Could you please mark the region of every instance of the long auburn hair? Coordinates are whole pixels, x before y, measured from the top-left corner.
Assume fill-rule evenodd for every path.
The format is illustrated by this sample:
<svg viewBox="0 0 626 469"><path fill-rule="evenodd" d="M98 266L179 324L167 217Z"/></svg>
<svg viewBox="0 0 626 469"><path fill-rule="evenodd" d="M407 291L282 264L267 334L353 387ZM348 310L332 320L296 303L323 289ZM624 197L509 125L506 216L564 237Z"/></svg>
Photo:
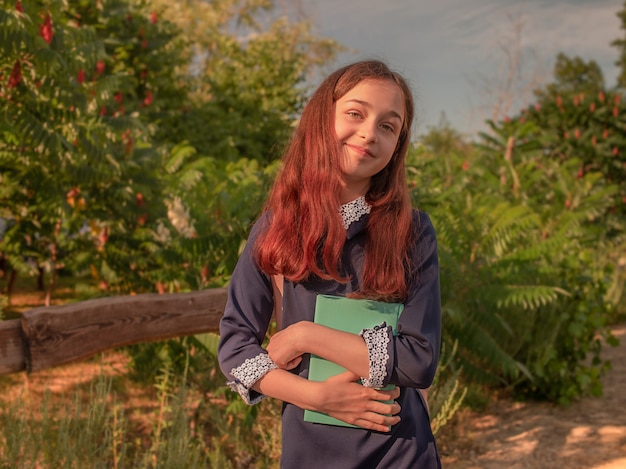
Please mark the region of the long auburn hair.
<svg viewBox="0 0 626 469"><path fill-rule="evenodd" d="M265 207L269 215L267 226L255 243L255 255L259 268L269 275L281 274L291 281L300 282L313 275L329 280L345 283L350 280L340 274L340 258L347 235L339 214L342 170L341 164L342 148L337 139L334 125L335 103L363 80L389 80L396 84L404 95L405 117L394 154L385 168L371 178L370 186L364 198L372 206L366 230L365 262L360 290L350 295L389 301L405 300L407 293L408 252L411 241L411 206L405 173L405 158L409 148L414 109L412 93L406 81L380 61L371 60L358 62L341 68L327 77L313 94L304 108L298 125L282 158L282 168L275 181Z"/></svg>

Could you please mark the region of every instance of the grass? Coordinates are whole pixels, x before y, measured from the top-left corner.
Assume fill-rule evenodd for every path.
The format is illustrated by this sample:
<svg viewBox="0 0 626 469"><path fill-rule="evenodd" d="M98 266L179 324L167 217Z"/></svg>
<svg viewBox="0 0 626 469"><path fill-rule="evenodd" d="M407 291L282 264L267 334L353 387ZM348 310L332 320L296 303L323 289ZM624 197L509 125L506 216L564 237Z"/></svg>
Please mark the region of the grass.
<svg viewBox="0 0 626 469"><path fill-rule="evenodd" d="M277 467L279 440L279 428L261 426L270 421L279 422L280 407L269 401L259 409L257 417L251 426L239 413L227 410L229 402L217 396L208 396L187 386L185 382L164 370L153 387L143 387L128 380L127 375L111 376L102 371L91 380L77 387L70 393L52 390L50 386L42 385L40 393L25 384L18 396L0 401L0 468L131 468L135 469L170 468L268 468ZM18 388L16 381L5 378L0 382L1 396L6 397L5 390Z"/></svg>

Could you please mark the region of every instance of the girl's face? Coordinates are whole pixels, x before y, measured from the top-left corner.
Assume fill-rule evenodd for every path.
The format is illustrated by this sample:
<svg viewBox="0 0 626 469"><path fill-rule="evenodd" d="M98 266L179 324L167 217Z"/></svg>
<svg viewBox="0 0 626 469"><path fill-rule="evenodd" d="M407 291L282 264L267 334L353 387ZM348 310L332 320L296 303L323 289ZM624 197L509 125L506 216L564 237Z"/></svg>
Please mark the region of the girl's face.
<svg viewBox="0 0 626 469"><path fill-rule="evenodd" d="M367 79L362 81L335 103L335 132L343 150L342 167L343 184L342 203L346 203L366 193L369 187L370 179L387 165L393 156L402 128L405 116L404 96L400 88L393 81Z"/></svg>

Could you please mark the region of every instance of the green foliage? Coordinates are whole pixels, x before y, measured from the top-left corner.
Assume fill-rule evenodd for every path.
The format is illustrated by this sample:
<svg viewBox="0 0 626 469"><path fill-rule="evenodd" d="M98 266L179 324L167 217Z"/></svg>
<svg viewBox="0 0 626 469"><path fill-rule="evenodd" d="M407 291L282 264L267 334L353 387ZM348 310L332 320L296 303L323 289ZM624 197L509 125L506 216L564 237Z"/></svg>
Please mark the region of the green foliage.
<svg viewBox="0 0 626 469"><path fill-rule="evenodd" d="M182 290L225 284L242 242L261 208L277 163L267 165L284 143L305 97L304 79L313 67L334 54L335 43L312 36L308 21L291 22L278 14L272 1L154 2L121 0L66 2L22 2L21 13L14 2L3 2L0 73L9 80L0 80L2 142L0 152L0 216L10 223L0 247L15 270L33 275L43 268L52 273L61 268L75 275L91 274L104 294ZM19 77L12 73L16 63L21 65Z"/></svg>
<svg viewBox="0 0 626 469"><path fill-rule="evenodd" d="M624 130L626 123L626 109L622 95L616 91L606 89L601 80L594 82L586 81L598 65L588 64L582 67L580 59L562 59L577 63L580 67L576 69L576 73L559 76L558 81L537 92L538 101L513 119L525 123L534 123L534 130L529 137L540 144L547 156L556 161L575 159L579 160L578 175L588 172L599 172L604 178L607 184L618 184L618 190L612 198L612 203L608 208L619 217L608 217L607 221L612 225L621 222L617 219L626 212L626 141ZM623 232L623 227L619 226L613 228Z"/></svg>
<svg viewBox="0 0 626 469"><path fill-rule="evenodd" d="M468 389L461 384L460 369L456 369L454 365L454 357L457 352L457 343L455 342L451 352L444 345L442 352L437 372L427 399L431 416L431 426L432 430L435 435L449 422L464 402Z"/></svg>
<svg viewBox="0 0 626 469"><path fill-rule="evenodd" d="M559 94L568 96L579 93L583 93L594 96L605 89L604 77L598 64L592 60L586 62L579 57L569 57L563 53L559 53L556 58L554 69L554 82L547 85L545 90L536 90L535 94L540 98L547 95L551 96L555 96Z"/></svg>
<svg viewBox="0 0 626 469"><path fill-rule="evenodd" d="M619 50L619 56L615 64L619 68L620 73L617 79L617 85L622 89L626 89L626 2L625 1L622 9L616 13L621 23L620 29L624 32L622 38L616 39L610 44Z"/></svg>
<svg viewBox="0 0 626 469"><path fill-rule="evenodd" d="M608 336L609 306L604 297L609 280L607 274L609 268L602 255L607 244L603 221L618 188L606 184L599 172L577 173L581 162L574 157L561 161L554 160L535 137L538 128L532 123L515 121L492 126L493 133L484 136L483 143L469 146L447 127L432 130L412 153L409 174L415 182L415 202L432 216L439 237L444 321L444 341L449 347L458 341L457 361L465 379L494 386L505 386L519 393L565 402L600 389L600 377L607 367L600 359L600 338Z"/></svg>
<svg viewBox="0 0 626 469"><path fill-rule="evenodd" d="M593 61L586 63L578 58L569 58L561 54L555 70L555 82L536 92L537 102L513 117L507 126L532 125L533 129L526 138L540 145L544 155L552 161L567 162L572 165L571 171L577 171L577 177L582 183L584 174L595 172L600 184L617 189L606 196L610 201L603 213L596 212L590 215L598 221L594 226L601 249L601 257L614 266L611 273L612 281L606 296L615 307L614 317L623 314L623 293L626 280L626 237L625 232L626 194L626 108L622 88L610 89L606 88L596 65ZM568 193L565 204L579 204L580 200Z"/></svg>
<svg viewBox="0 0 626 469"><path fill-rule="evenodd" d="M183 125L176 129L180 139L186 141L197 150L198 154L232 162L245 158L267 163L277 157L291 132L293 120L298 116L306 95L305 80L315 67L332 58L338 48L335 42L312 35L309 20L290 21L277 2L266 0L220 0L205 2L196 0L188 2L158 2L185 33L186 37L193 38L194 59L189 73L194 78L190 107Z"/></svg>
<svg viewBox="0 0 626 469"><path fill-rule="evenodd" d="M485 347L493 337L498 346L518 363L519 373L500 356L499 378L521 393L566 403L584 394L598 395L601 391L600 378L610 365L600 359L601 342L615 343L607 327L621 303L624 281L626 190L626 146L623 96L618 91L606 89L598 64L559 54L555 68L555 81L535 93L538 101L517 115L500 123L488 122L492 132L481 135L481 142L471 156L472 162L468 172L477 171L482 179L479 197L472 196L472 210L477 204L486 207L477 214L491 228L471 234L475 240L470 261L481 259L481 250L490 245L498 262L488 261L489 278L481 278L480 303L488 312L479 324L462 325L460 342L472 338L472 347ZM481 325L491 317L502 326L501 330ZM491 350L484 356L496 358L496 347L486 346ZM455 248L453 257L457 263L459 251ZM470 313L472 322L481 315ZM454 314L465 309L455 305ZM488 305L485 296L496 304Z"/></svg>
<svg viewBox="0 0 626 469"><path fill-rule="evenodd" d="M4 4L3 14L7 16L8 33L0 45L3 51L0 67L5 72L20 63L21 76L0 83L0 93L4 98L0 103L0 129L4 137L0 146L0 178L5 189L0 195L1 216L10 224L0 244L12 267L24 273L32 272L34 266L44 267L52 273L62 267L76 272L91 266L93 273L110 280L118 279L126 272L133 272L127 263L122 270L114 261L131 246L141 245L142 209L133 208L138 187L155 185L153 152L146 143L146 129L137 118L120 112L110 115L106 112L118 90L133 86L126 72L106 73L101 66L109 58L101 33L105 22L97 18L89 25L88 9L96 6L94 2L83 2L70 5L57 1L22 3L23 12L16 11L14 2ZM128 243L118 242L137 232L139 239ZM25 256L34 259L34 264L24 263ZM123 286L124 277L117 281ZM17 44L14 37L22 38Z"/></svg>

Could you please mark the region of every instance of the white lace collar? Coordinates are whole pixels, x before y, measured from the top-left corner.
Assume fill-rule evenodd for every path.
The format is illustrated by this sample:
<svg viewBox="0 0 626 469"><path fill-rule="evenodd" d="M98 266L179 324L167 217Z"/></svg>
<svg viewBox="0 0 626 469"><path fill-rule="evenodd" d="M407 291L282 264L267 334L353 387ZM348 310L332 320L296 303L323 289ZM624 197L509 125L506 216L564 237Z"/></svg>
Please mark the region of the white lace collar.
<svg viewBox="0 0 626 469"><path fill-rule="evenodd" d="M359 220L364 214L369 214L371 210L371 206L365 201L365 197L362 196L340 207L340 213L342 217L343 221L344 228L347 230L352 223Z"/></svg>

